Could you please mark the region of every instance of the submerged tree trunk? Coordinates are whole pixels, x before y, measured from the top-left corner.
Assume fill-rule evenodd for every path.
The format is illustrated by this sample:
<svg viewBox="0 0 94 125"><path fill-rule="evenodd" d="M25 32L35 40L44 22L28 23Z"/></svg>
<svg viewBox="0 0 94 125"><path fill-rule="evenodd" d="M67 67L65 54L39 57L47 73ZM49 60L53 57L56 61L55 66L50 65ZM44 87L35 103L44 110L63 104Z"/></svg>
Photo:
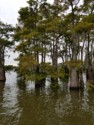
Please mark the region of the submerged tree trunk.
<svg viewBox="0 0 94 125"><path fill-rule="evenodd" d="M4 61L4 48L1 44L0 49L0 81L5 81L6 79L5 74Z"/></svg>
<svg viewBox="0 0 94 125"><path fill-rule="evenodd" d="M79 86L78 74L77 73L77 69L76 68L72 68L70 74L70 87L69 85L70 89L78 89L79 88L78 84Z"/></svg>
<svg viewBox="0 0 94 125"><path fill-rule="evenodd" d="M36 88L41 88L45 86L45 82L46 78L41 79L39 80L40 79L35 79L35 88L38 89ZM36 75L40 75L39 66L40 65L37 65L36 70Z"/></svg>
<svg viewBox="0 0 94 125"><path fill-rule="evenodd" d="M92 66L89 65L86 72L87 80L88 81L89 81L93 82L94 80L94 75L93 71Z"/></svg>
<svg viewBox="0 0 94 125"><path fill-rule="evenodd" d="M87 81L94 82L94 76L92 62L92 56L90 52L90 34L88 34L88 40L87 53L87 66L86 71Z"/></svg>
<svg viewBox="0 0 94 125"><path fill-rule="evenodd" d="M5 81L6 79L5 75L5 71L4 66L0 66L0 81Z"/></svg>

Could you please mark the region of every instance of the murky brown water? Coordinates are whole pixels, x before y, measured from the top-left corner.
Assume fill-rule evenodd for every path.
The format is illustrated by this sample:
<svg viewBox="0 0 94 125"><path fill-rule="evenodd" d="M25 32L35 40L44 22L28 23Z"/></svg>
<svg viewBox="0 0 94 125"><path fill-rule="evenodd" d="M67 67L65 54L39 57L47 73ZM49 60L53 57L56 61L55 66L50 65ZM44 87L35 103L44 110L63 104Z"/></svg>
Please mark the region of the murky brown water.
<svg viewBox="0 0 94 125"><path fill-rule="evenodd" d="M83 92L73 91L63 90L63 88L61 84L61 89L54 91L50 89L49 83L46 84L46 88L41 90L36 90L34 89L34 85L30 83L25 86L26 85L22 84L21 85L16 83L16 74L12 72L11 74L7 74L7 80L5 85L1 84L0 85L0 125L94 125L94 92L87 92L85 89Z"/></svg>

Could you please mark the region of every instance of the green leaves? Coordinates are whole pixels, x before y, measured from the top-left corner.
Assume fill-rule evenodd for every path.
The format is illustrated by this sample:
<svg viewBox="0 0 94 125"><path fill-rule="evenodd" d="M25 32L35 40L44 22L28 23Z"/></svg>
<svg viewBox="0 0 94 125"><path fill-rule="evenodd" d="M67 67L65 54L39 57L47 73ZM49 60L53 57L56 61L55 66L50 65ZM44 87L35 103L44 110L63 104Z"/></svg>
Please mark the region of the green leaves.
<svg viewBox="0 0 94 125"><path fill-rule="evenodd" d="M10 48L13 44L12 37L13 28L14 29L11 25L5 24L1 21L0 22L0 67L2 68L1 73L1 80L4 80L5 82L5 73L4 64L5 60L4 62L5 56L5 52L6 48Z"/></svg>
<svg viewBox="0 0 94 125"><path fill-rule="evenodd" d="M75 28L75 31L79 33L85 33L90 32L90 30L94 29L94 24L92 23L84 22L79 23Z"/></svg>
<svg viewBox="0 0 94 125"><path fill-rule="evenodd" d="M69 69L77 67L75 68L79 69L82 65L84 63L80 60L75 60L77 61L73 61L65 62L65 63L69 68Z"/></svg>
<svg viewBox="0 0 94 125"><path fill-rule="evenodd" d="M3 47L5 47L3 48L10 47L12 44L13 46L13 41L11 40L12 38L12 34L14 29L11 25L5 24L1 21L0 22L0 42L1 52Z"/></svg>

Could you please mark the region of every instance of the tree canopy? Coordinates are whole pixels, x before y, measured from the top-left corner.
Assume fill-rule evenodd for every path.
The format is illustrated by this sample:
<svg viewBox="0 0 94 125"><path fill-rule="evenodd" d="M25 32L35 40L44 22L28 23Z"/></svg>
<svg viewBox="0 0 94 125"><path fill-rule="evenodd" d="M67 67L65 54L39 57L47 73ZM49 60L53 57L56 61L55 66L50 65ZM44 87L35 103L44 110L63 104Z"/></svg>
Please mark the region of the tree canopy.
<svg viewBox="0 0 94 125"><path fill-rule="evenodd" d="M93 11L94 5L93 0L87 1L83 1L82 5L79 4L80 0L65 0L59 1L55 0L52 5L45 0L44 1L34 0L30 0L27 2L29 6L25 7L24 7L19 10L19 14L18 23L16 27L14 38L19 43L15 50L19 52L19 58L16 60L19 60L19 67L18 71L20 75L20 76L24 77L25 80L34 80L39 82L39 81L44 79L48 76L50 76L53 81L57 81L60 77L64 78L66 74L70 72L69 77L70 75L70 79L71 87L76 88L81 85L79 85L78 71L82 72L84 67L85 67L86 73L88 77L88 80L93 80L93 68L93 57L94 49L93 51L94 42L93 44L94 36L94 16ZM69 72L66 73L66 71L64 67L68 68ZM60 64L59 65L59 60L62 60ZM75 74L75 78L74 80L74 76Z"/></svg>

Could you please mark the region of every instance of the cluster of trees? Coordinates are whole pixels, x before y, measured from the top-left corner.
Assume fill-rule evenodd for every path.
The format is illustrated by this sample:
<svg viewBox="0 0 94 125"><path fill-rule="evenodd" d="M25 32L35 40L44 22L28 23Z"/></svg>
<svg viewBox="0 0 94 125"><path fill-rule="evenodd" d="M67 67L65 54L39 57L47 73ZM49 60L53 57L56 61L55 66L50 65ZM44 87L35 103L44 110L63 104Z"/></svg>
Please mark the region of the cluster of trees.
<svg viewBox="0 0 94 125"><path fill-rule="evenodd" d="M94 51L93 49L94 45L94 1L92 0L83 0L83 2L84 3L80 4L82 1L78 0L54 0L53 4L48 3L47 0L28 0L28 6L24 7L19 10L18 24L16 26L14 34L14 40L18 42L19 43L16 47L16 51L20 52L19 53L19 57L17 59L19 62L18 75L27 81L30 80L35 81L36 88L37 86L43 85L41 84L45 82L46 77L50 76L51 80L52 83L57 84L58 82L58 78L64 78L68 75L69 75L70 81L70 88L78 88L82 86L83 81L82 77L83 71L86 73L87 79L88 81L93 83L94 81L94 68L93 64L94 60L93 61ZM61 63L58 62L62 59Z"/></svg>

